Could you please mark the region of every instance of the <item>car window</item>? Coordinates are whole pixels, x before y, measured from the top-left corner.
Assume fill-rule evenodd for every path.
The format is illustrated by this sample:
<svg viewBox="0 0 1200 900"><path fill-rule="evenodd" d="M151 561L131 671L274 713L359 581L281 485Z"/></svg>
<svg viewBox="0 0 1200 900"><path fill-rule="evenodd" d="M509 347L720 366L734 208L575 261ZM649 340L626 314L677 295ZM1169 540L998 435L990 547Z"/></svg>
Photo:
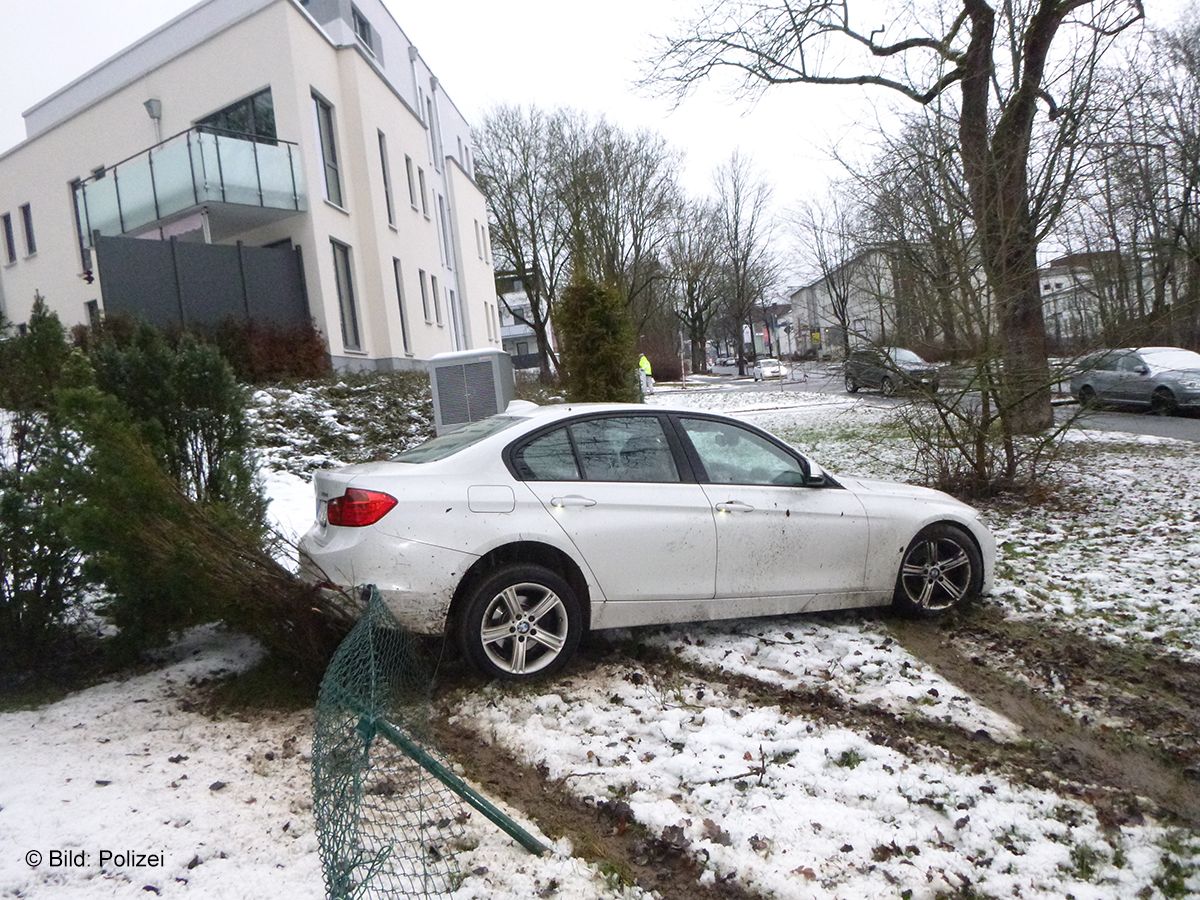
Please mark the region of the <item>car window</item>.
<svg viewBox="0 0 1200 900"><path fill-rule="evenodd" d="M1143 360L1136 354L1130 353L1121 356L1117 362L1117 367L1120 371L1127 372L1135 372L1144 365Z"/></svg>
<svg viewBox="0 0 1200 900"><path fill-rule="evenodd" d="M565 428L558 428L536 438L518 450L513 457L513 463L519 477L528 480L561 481L581 479L572 447Z"/></svg>
<svg viewBox="0 0 1200 900"><path fill-rule="evenodd" d="M573 424L569 428L586 481L680 482L679 472L665 434L658 419L650 416L596 418Z"/></svg>
<svg viewBox="0 0 1200 900"><path fill-rule="evenodd" d="M421 444L394 457L394 461L408 463L420 463L431 462L443 459L518 423L523 421L523 417L503 416L493 416L485 419L470 423L454 431L437 436Z"/></svg>
<svg viewBox="0 0 1200 900"><path fill-rule="evenodd" d="M901 348L891 348L888 353L892 360L898 364L920 364L925 362L921 357L912 351Z"/></svg>
<svg viewBox="0 0 1200 900"><path fill-rule="evenodd" d="M696 451L705 470L707 484L802 485L805 481L805 472L797 459L766 439L746 429L731 423L682 417L679 421Z"/></svg>

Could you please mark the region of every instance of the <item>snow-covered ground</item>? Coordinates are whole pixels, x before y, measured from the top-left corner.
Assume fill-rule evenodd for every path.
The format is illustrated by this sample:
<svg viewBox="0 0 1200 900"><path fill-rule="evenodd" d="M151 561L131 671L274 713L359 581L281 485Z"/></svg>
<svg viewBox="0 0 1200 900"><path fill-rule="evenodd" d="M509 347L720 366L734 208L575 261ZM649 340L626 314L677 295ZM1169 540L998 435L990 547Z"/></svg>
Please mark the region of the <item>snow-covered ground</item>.
<svg viewBox="0 0 1200 900"><path fill-rule="evenodd" d="M192 710L188 699L199 682L243 671L262 656L255 642L211 625L188 632L171 650L162 667L151 673L90 688L41 709L0 714L0 897L83 898L150 895L211 898L316 898L324 895L311 802L312 714L298 713L212 718ZM552 843L529 821L522 824L555 850L551 856L536 860L476 814L467 821L458 863L465 878L454 898L525 898L537 896L553 882L567 897L636 896L604 885L603 875L572 855L567 842ZM70 864L54 864L53 852ZM520 820L520 810L505 809Z"/></svg>
<svg viewBox="0 0 1200 900"><path fill-rule="evenodd" d="M772 690L820 691L842 702L992 737L998 756L1021 731L895 643L877 618L836 616L755 620L637 632L631 638L680 663L674 676L629 661L583 665L570 677L513 693L495 686L450 697L457 723L562 782L577 797L624 803L641 827L703 862L707 881L729 878L750 891L778 897L967 895L1115 897L1200 894L1200 843L1195 832L1172 831L1153 821L1103 828L1091 806L998 774L961 771L936 745L896 749L871 736L764 700ZM143 887L171 897L321 896L322 890L309 797L310 714L213 719L192 710L193 682L252 665L259 651L246 640L209 627L189 633L157 671L90 689L38 710L0 716L0 897L143 895ZM1200 459L1190 446L1080 432L1062 466L1056 499L1042 506L984 510L1002 545L995 600L1005 612L1095 638L1152 645L1159 651L1200 659ZM774 392L694 391L655 394L651 402L728 411L784 435L833 472L901 478L913 460L890 411L866 399ZM370 458L374 436L336 411L338 399L301 389L259 394L257 420L265 435L263 480L280 530L292 540L309 528L314 508L306 467ZM558 841L551 859L534 860L489 825L470 821L461 897L634 896ZM58 868L28 866L24 853L50 850L162 852L163 865ZM393 444L416 439L429 427L423 406L390 425ZM737 677L760 685L756 701L723 681ZM510 810L528 829L538 831L523 810ZM329 442L303 434L315 422Z"/></svg>
<svg viewBox="0 0 1200 900"><path fill-rule="evenodd" d="M455 700L455 718L533 766L541 766L581 797L624 802L640 824L701 856L708 882L731 877L754 892L777 897L937 897L973 889L981 896L1129 898L1153 888L1167 860L1177 861L1180 835L1151 823L1106 830L1089 806L995 776L963 773L931 756L916 758L872 742L866 735L788 714L769 706L748 706L743 699L704 682L663 684L633 667L601 666L578 677L517 695L496 686ZM1200 849L1194 842L1181 853L1185 862ZM1189 885L1200 891L1200 874Z"/></svg>

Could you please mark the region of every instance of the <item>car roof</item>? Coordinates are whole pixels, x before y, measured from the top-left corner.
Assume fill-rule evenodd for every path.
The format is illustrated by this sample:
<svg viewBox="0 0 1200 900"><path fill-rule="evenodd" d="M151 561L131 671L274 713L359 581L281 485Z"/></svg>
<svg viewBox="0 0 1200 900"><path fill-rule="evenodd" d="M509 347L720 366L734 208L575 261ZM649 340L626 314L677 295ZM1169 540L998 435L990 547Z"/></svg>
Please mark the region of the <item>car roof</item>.
<svg viewBox="0 0 1200 900"><path fill-rule="evenodd" d="M682 413L708 415L712 413L680 405L659 404L649 405L638 403L557 403L524 408L503 414L509 414L536 421L540 424L577 415L584 415L592 413L618 413L622 412L641 413Z"/></svg>

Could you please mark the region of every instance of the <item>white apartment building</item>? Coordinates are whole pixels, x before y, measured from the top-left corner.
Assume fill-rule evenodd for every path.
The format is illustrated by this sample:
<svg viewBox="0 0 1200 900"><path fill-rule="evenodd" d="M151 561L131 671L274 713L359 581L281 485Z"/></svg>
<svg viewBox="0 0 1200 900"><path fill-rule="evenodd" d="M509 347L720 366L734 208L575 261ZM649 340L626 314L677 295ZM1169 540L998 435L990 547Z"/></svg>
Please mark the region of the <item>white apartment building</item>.
<svg viewBox="0 0 1200 900"><path fill-rule="evenodd" d="M380 0L204 0L25 112L26 140L0 156L0 312L16 326L27 321L36 293L69 327L105 313L131 313L163 325L216 324L225 317L289 324L310 319L325 336L333 365L345 369L414 369L439 352L501 345L484 198L474 181L470 126Z"/></svg>

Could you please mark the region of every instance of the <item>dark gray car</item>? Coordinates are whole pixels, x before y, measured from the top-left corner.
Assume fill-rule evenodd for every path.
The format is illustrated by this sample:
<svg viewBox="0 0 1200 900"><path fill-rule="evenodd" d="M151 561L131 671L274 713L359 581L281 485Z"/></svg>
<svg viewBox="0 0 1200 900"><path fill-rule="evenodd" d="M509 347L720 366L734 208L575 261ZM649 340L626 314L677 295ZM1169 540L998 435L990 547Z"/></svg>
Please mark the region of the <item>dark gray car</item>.
<svg viewBox="0 0 1200 900"><path fill-rule="evenodd" d="M1200 409L1200 353L1174 347L1141 347L1102 351L1082 359L1078 373L1071 378L1071 393L1084 405L1107 403L1146 406L1160 414L1169 414L1179 409Z"/></svg>
<svg viewBox="0 0 1200 900"><path fill-rule="evenodd" d="M889 396L901 389L921 389L935 392L938 388L938 377L937 368L910 350L893 347L858 349L851 352L845 362L845 388L853 394L863 387L879 389L883 394Z"/></svg>

